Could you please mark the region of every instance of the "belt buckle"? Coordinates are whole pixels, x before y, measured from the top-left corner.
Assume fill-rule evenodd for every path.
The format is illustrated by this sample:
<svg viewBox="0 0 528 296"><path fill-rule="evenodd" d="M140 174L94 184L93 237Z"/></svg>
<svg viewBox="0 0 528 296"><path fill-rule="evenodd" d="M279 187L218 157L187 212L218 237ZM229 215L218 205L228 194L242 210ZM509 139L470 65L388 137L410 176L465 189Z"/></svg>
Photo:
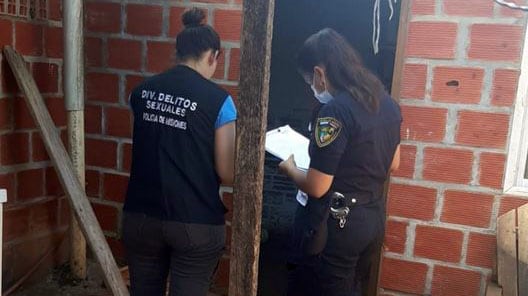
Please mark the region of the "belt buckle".
<svg viewBox="0 0 528 296"><path fill-rule="evenodd" d="M341 229L345 227L346 222L346 218L350 212L350 208L348 207L346 203L346 199L344 195L338 192L334 192L331 196L330 207L330 211L331 215L334 219L339 220L339 226Z"/></svg>

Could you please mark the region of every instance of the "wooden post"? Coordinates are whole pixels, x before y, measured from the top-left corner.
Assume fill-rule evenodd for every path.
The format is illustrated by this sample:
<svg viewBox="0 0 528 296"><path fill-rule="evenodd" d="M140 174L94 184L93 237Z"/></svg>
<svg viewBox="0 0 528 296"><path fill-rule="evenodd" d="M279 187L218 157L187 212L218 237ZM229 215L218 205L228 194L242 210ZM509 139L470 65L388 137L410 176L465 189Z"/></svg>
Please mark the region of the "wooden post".
<svg viewBox="0 0 528 296"><path fill-rule="evenodd" d="M81 184L85 184L85 174L84 131L84 111L68 111L68 143L70 156L74 167L76 171ZM86 250L86 240L82 233L81 229L78 222L75 217L75 213L71 213L70 236L70 268L75 276L80 279L85 279L87 275Z"/></svg>
<svg viewBox="0 0 528 296"><path fill-rule="evenodd" d="M39 129L47 151L56 169L59 179L69 198L70 205L74 212L84 234L104 274L106 283L115 296L124 296L129 295L113 256L88 199L85 194L84 189L80 182L71 160L61 140L59 132L55 126L40 94L34 80L31 76L26 66L24 59L10 47L6 45L3 52L15 76L17 82L24 95L25 100L32 116Z"/></svg>
<svg viewBox="0 0 528 296"><path fill-rule="evenodd" d="M260 247L260 241L265 149L264 149L267 120L272 35L274 8L274 0L243 0L243 26L241 42L240 83L240 97L238 103L238 110L235 176L233 208L235 218L232 223L232 235L229 296L255 296L257 292L258 270L258 262Z"/></svg>
<svg viewBox="0 0 528 296"><path fill-rule="evenodd" d="M403 71L405 60L405 48L407 39L408 31L408 25L410 18L411 4L411 0L402 0L400 10L399 26L398 31L397 42L394 65L393 71L392 88L391 96L395 99L400 99L401 87Z"/></svg>
<svg viewBox="0 0 528 296"><path fill-rule="evenodd" d="M516 208L499 217L497 227L497 246L498 268L498 283L502 288L504 296L518 296L518 281L517 250L516 216Z"/></svg>
<svg viewBox="0 0 528 296"><path fill-rule="evenodd" d="M517 237L518 235L518 275L519 295L528 295L528 204L525 205L517 209L518 214L517 218L518 224L517 231L518 229Z"/></svg>
<svg viewBox="0 0 528 296"><path fill-rule="evenodd" d="M83 0L63 0L64 53L64 62L63 67L64 71L63 80L65 106L68 114L68 146L71 159L81 184L85 184L84 121L84 35ZM86 258L86 241L82 233L74 213L72 213L70 228L70 265L72 273L79 279L85 279L87 271Z"/></svg>
<svg viewBox="0 0 528 296"><path fill-rule="evenodd" d="M391 95L394 99L399 100L401 90L401 86L405 55L405 45L407 38L409 18L410 18L411 5L410 0L402 0L401 4L397 42L394 65L393 71L392 90ZM383 252L383 241L380 241L371 260L371 268L368 283L368 288L363 287L364 294L371 296L377 296L379 289L379 283L381 272L381 268ZM390 180L390 174L385 184L384 193L385 206L387 203L387 197Z"/></svg>

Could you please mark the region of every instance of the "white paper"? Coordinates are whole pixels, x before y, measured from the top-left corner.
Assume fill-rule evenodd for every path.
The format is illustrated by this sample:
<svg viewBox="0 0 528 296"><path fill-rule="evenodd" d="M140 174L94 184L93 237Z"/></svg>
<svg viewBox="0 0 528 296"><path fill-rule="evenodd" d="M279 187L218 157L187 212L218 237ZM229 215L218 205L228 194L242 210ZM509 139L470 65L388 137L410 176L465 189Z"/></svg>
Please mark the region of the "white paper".
<svg viewBox="0 0 528 296"><path fill-rule="evenodd" d="M279 158L284 161L293 154L297 167L304 170L308 170L310 162L310 158L308 152L309 144L309 140L305 137L291 128L288 124L279 128L266 132L266 140L265 147L266 151Z"/></svg>
<svg viewBox="0 0 528 296"><path fill-rule="evenodd" d="M296 196L296 200L303 206L306 206L308 201L308 195L302 191L300 190L299 189Z"/></svg>

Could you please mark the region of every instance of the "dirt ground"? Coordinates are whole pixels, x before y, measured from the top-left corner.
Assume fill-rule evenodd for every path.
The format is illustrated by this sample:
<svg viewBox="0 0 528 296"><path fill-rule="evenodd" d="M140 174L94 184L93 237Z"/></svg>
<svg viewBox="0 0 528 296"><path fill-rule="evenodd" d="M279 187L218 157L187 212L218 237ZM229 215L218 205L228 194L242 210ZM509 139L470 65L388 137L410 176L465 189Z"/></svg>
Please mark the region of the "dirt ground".
<svg viewBox="0 0 528 296"><path fill-rule="evenodd" d="M94 296L111 296L111 294L105 287L103 277L99 268L95 263L89 261L88 266L87 279L82 281L75 279L71 274L68 265L64 265L54 269L46 279L37 284L29 286L23 286L12 295L15 296L75 296L79 295Z"/></svg>
<svg viewBox="0 0 528 296"><path fill-rule="evenodd" d="M23 286L11 295L14 296L112 296L111 292L105 288L104 279L101 270L95 262L88 261L88 276L86 280L81 281L72 277L69 267L67 264L54 269L50 275L46 279L39 283L28 286ZM207 296L218 296L212 293Z"/></svg>
<svg viewBox="0 0 528 296"><path fill-rule="evenodd" d="M73 277L67 264L56 268L42 282L28 286L24 285L19 288L12 296L111 296L111 292L106 289L102 272L96 263L92 261L88 261L88 275L87 279L82 281L78 280ZM287 280L287 272L285 267L287 243L287 237L281 234L277 234L272 232L266 242L261 245L261 251L259 277L259 296L280 296L285 295L286 284ZM207 296L216 296L216 294L210 294Z"/></svg>

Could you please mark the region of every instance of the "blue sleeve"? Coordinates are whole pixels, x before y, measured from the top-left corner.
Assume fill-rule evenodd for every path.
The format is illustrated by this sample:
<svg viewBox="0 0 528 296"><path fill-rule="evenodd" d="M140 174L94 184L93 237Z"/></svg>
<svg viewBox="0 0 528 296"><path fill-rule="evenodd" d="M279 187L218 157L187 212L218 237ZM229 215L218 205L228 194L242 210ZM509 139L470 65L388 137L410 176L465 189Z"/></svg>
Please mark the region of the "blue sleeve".
<svg viewBox="0 0 528 296"><path fill-rule="evenodd" d="M226 124L236 120L237 118L237 113L235 105L231 96L228 96L224 102L224 103L220 110L215 124L215 128L219 128L225 125Z"/></svg>

